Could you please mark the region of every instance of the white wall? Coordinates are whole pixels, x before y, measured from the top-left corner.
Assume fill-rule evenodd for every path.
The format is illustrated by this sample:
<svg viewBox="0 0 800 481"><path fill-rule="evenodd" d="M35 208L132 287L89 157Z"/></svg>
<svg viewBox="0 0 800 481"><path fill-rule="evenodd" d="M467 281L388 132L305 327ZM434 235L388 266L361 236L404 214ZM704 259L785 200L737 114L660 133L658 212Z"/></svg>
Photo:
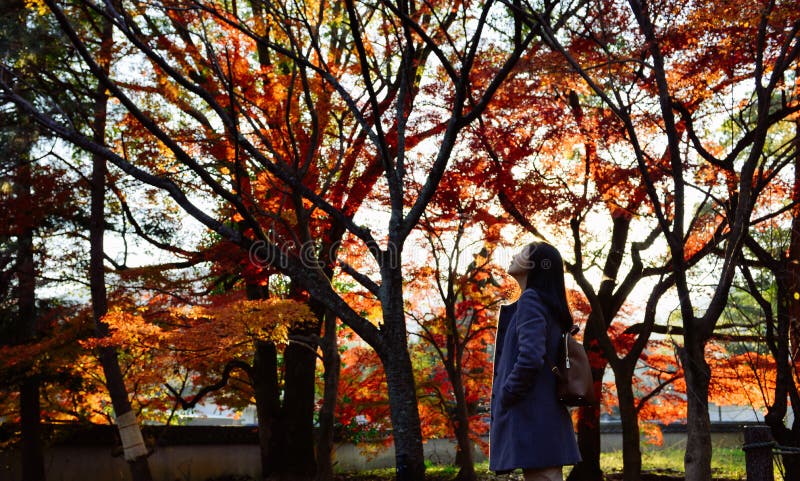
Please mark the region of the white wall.
<svg viewBox="0 0 800 481"><path fill-rule="evenodd" d="M209 478L225 475L247 475L257 480L260 473L259 448L254 444L163 446L155 450L149 460L155 481L204 481ZM130 481L127 466L121 456L112 456L112 448L93 446L54 446L46 451L47 481ZM345 472L390 467L394 466L393 448L380 449L376 444L367 449L349 444L341 444L336 447L335 460L335 470ZM454 463L455 445L454 440L437 439L426 442L424 447L426 458L436 464L450 464ZM19 452L15 451L0 452L0 481L17 481L21 480ZM712 441L715 447L740 447L742 443L742 432L712 432ZM622 443L621 432L606 432L601 435L602 451L612 451L621 449ZM679 432L665 432L663 448L685 446L686 434ZM486 459L485 455L476 447L475 460L479 462ZM646 449L659 449L659 447L642 446Z"/></svg>

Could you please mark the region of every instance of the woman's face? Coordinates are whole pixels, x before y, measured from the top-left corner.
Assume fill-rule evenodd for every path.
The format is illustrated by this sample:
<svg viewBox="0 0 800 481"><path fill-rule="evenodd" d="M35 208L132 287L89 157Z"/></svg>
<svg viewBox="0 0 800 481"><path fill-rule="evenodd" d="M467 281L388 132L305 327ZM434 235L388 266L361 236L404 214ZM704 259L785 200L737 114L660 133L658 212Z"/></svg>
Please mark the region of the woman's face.
<svg viewBox="0 0 800 481"><path fill-rule="evenodd" d="M507 270L507 273L512 276L520 276L526 274L530 269L529 261L528 256L528 246L524 246L517 254L515 254Z"/></svg>

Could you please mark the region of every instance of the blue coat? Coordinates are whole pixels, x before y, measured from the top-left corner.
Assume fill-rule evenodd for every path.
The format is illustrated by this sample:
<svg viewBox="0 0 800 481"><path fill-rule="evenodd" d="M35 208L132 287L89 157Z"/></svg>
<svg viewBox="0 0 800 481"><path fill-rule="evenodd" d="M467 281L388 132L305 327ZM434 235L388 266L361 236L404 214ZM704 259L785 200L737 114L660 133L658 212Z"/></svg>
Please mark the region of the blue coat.
<svg viewBox="0 0 800 481"><path fill-rule="evenodd" d="M561 331L537 292L532 289L525 289L517 302L501 309L496 341L491 409L490 448L489 462L491 470L501 473L520 468L541 468L575 464L581 460L570 415L567 409L556 397L555 375L550 370L550 362L545 360L546 351L549 359L554 359Z"/></svg>

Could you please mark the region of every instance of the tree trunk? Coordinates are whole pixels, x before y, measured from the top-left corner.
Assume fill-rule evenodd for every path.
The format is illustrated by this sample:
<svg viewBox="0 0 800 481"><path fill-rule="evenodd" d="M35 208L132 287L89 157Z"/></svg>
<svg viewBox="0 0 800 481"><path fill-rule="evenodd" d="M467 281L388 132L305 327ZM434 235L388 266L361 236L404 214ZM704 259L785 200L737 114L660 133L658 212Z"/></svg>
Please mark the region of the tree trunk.
<svg viewBox="0 0 800 481"><path fill-rule="evenodd" d="M278 355L276 346L273 342L255 341L252 371L252 379L257 417L260 459L262 479L266 479L281 472L284 466L284 431L281 420L281 406L278 373ZM247 298L251 300L266 299L270 296L265 287L255 283L247 283L245 287Z"/></svg>
<svg viewBox="0 0 800 481"><path fill-rule="evenodd" d="M280 438L275 436L280 410L280 403L277 372L278 372L277 349L273 342L256 341L253 365L253 377L254 393L257 416L262 479L272 475L278 462L278 454L274 448L281 445Z"/></svg>
<svg viewBox="0 0 800 481"><path fill-rule="evenodd" d="M110 395L125 459L128 464L134 481L148 481L152 479L147 459L148 453L135 414L132 409L115 348L103 346L100 350L100 359L106 380L106 384ZM100 337L108 336L108 327L102 319L108 311L104 271L105 178L106 172L106 160L100 156L94 155L91 183L90 252L90 288L96 334ZM94 101L93 136L94 140L103 145L106 126L107 102L108 98L104 87L97 85ZM113 29L110 22L104 21L103 26L100 57L104 69L108 72L112 46Z"/></svg>
<svg viewBox="0 0 800 481"><path fill-rule="evenodd" d="M600 402L595 405L580 408L578 412L577 433L577 438L582 460L571 471L566 481L603 481L604 477L600 464L601 443L600 422ZM607 364L598 343L592 341L590 330L586 330L584 342L587 352L592 359L602 359L603 363L599 366L592 366L592 375L596 399L602 399L602 381Z"/></svg>
<svg viewBox="0 0 800 481"><path fill-rule="evenodd" d="M464 387L462 378L462 374L459 367L451 375L451 382L453 387L456 400L455 429L454 429L457 441L457 453L456 460L460 470L455 480L462 481L476 481L477 479L474 467L473 445L470 435L470 431L468 409Z"/></svg>
<svg viewBox="0 0 800 481"><path fill-rule="evenodd" d="M786 303L786 315L789 328L789 338L788 343L792 348L791 353L797 353L800 345L800 289L800 120L795 120L795 149L794 182L793 186L792 199L795 204L792 214L792 219L788 252L783 260L785 266L786 284L786 289L781 297L782 301ZM791 403L794 416L793 425L787 440L780 442L795 447L800 447L800 401L791 368L798 359L796 355L783 357L782 363L791 362L787 369L791 369L789 375L792 398ZM800 479L800 456L788 454L782 457L785 470L785 479ZM795 75L795 82L797 87L798 80ZM800 68L795 73L800 75Z"/></svg>
<svg viewBox="0 0 800 481"><path fill-rule="evenodd" d="M445 321L447 325L446 348L446 355L442 361L452 387L455 400L455 411L448 416L453 425L457 443L457 449L454 463L460 468L456 480L461 481L476 481L476 476L474 467L473 444L470 436L469 415L463 378L462 363L462 340L458 328L454 302L447 302L456 298L450 282L448 289L448 294L445 299L446 305Z"/></svg>
<svg viewBox="0 0 800 481"><path fill-rule="evenodd" d="M710 369L704 357L704 344L696 339L687 332L685 339L685 345L679 352L685 375L687 394L687 443L684 461L686 481L707 481L711 479L711 458L712 452L710 432L710 420L708 410L708 400L710 377Z"/></svg>
<svg viewBox="0 0 800 481"><path fill-rule="evenodd" d="M396 257L385 260L386 264L382 268L381 304L383 309L383 324L381 328L383 343L377 351L385 370L395 451L396 481L420 481L425 479L425 462L422 440L421 425L413 369L408 348L407 334L404 310L400 251L389 252ZM401 244L393 239L390 234L390 245L397 246Z"/></svg>
<svg viewBox="0 0 800 481"><path fill-rule="evenodd" d="M152 479L147 459L148 452L141 433L136 416L132 409L123 377L118 361L117 353L112 347L100 348L100 360L106 380L106 385L110 395L120 439L123 449L125 459L129 466L134 481L151 481Z"/></svg>
<svg viewBox="0 0 800 481"><path fill-rule="evenodd" d="M640 440L638 418L632 384L632 378L633 372L615 372L616 383L622 428L623 446L623 481L639 481L641 477L641 457Z"/></svg>
<svg viewBox="0 0 800 481"><path fill-rule="evenodd" d="M772 352L776 362L777 375L774 400L765 417L766 424L770 426L774 438L780 445L796 447L800 446L800 402L793 374L793 366L797 358L790 353L796 352L799 344L798 335L800 331L800 299L795 297L795 293L800 292L800 215L800 150L800 120L795 123L796 136L794 142L796 146L792 200L795 204L792 214L792 220L789 241L789 248L779 262L779 272L774 272L777 289L778 306L777 311L777 336L773 339L776 350ZM789 454L782 456L786 479L800 479L800 456ZM795 417L791 430L784 425L789 400Z"/></svg>
<svg viewBox="0 0 800 481"><path fill-rule="evenodd" d="M316 360L315 346L309 346L302 342L292 341L286 348L284 355L284 396L282 408L282 416L285 429L284 479L296 481L313 479L316 469L313 433L313 425L315 390ZM299 335L304 339L310 338L315 328L309 328L289 334Z"/></svg>
<svg viewBox="0 0 800 481"><path fill-rule="evenodd" d="M20 403L22 450L22 481L45 481L44 456L42 445L42 433L40 415L40 383L37 376L30 376L23 380L20 389Z"/></svg>
<svg viewBox="0 0 800 481"><path fill-rule="evenodd" d="M774 345L777 349L772 351L776 362L776 380L774 400L765 417L765 422L771 429L772 435L779 445L800 447L800 419L798 419L797 392L793 377L793 364L791 363L789 331L790 318L789 311L789 304L792 292L789 288L789 273L785 262L781 262L782 270L775 275L777 286L778 307L777 312L777 334L774 338ZM797 455L790 454L782 457L785 471L785 479L800 479L800 460ZM786 428L785 421L790 398L793 412L795 416L792 429Z"/></svg>
<svg viewBox="0 0 800 481"><path fill-rule="evenodd" d="M17 224L19 231L17 238L17 256L15 269L17 278L17 318L18 342L33 342L37 336L36 305L36 277L33 246L34 230L33 225L24 225L34 216L29 212L19 212ZM44 457L41 435L40 402L40 379L34 374L28 373L20 385L20 407L22 438L22 481L41 481L45 480ZM31 192L32 186L32 171L29 153L34 140L31 124L23 117L19 122L19 135L13 141L14 152L10 153L16 157L15 191L19 204L23 209L30 210L34 205Z"/></svg>
<svg viewBox="0 0 800 481"><path fill-rule="evenodd" d="M782 461L784 469L784 480L796 480L800 479L800 457L795 453L782 454ZM794 419L791 430L787 430L789 435L787 441L779 441L779 443L785 446L791 446L795 448L800 447L800 419L798 419L800 408L796 407L797 398L793 404L793 408Z"/></svg>
<svg viewBox="0 0 800 481"><path fill-rule="evenodd" d="M324 389L322 405L319 412L319 433L317 443L317 468L316 481L333 481L333 459L335 410L338 394L338 386L340 375L341 361L338 349L336 330L336 317L328 310L324 316L323 362L324 366Z"/></svg>
<svg viewBox="0 0 800 481"><path fill-rule="evenodd" d="M425 468L421 429L411 362L406 347L402 345L402 349L398 347L390 348L383 361L387 380L391 419L395 449L396 473L396 481L418 481L424 479Z"/></svg>
<svg viewBox="0 0 800 481"><path fill-rule="evenodd" d="M604 477L600 464L601 443L599 422L600 412L600 405L596 405L579 408L577 426L577 438L582 460L578 464L574 466L569 475L566 481L603 481Z"/></svg>
<svg viewBox="0 0 800 481"><path fill-rule="evenodd" d="M796 296L800 291L800 120L795 120L795 137L793 142L795 151L794 170L794 178L792 194L792 200L795 204L792 210L792 219L788 252L786 254L787 295L786 299L789 322L789 335L791 352L797 353L800 348L800 296ZM800 89L800 81L797 77L800 73L799 67L795 71L795 87Z"/></svg>

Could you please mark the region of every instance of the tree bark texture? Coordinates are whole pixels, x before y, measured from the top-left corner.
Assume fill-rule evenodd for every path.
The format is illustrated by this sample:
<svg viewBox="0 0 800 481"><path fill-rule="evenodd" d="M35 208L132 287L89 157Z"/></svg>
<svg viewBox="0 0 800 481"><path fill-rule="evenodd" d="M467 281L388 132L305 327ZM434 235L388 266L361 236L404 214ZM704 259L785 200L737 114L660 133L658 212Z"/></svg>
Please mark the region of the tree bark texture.
<svg viewBox="0 0 800 481"><path fill-rule="evenodd" d="M387 381L394 443L395 447L396 477L397 481L414 481L423 480L425 470L421 428L411 363L408 353L405 349L399 352L395 350L390 351L383 360Z"/></svg>
<svg viewBox="0 0 800 481"><path fill-rule="evenodd" d="M425 469L420 418L414 377L408 346L403 299L400 251L393 251L397 258L391 259L382 268L381 304L383 309L383 324L381 328L383 343L377 352L385 369L395 452L396 481L419 481L425 479Z"/></svg>
<svg viewBox="0 0 800 481"><path fill-rule="evenodd" d="M326 311L324 318L323 356L324 374L324 388L322 404L318 414L319 422L319 429L316 449L317 457L317 466L316 481L333 481L334 432L335 411L338 395L338 388L341 365L341 358L338 351L336 328L337 318L332 312Z"/></svg>
<svg viewBox="0 0 800 481"><path fill-rule="evenodd" d="M276 435L277 426L280 413L280 397L278 383L278 370L277 349L273 342L257 341L255 345L255 351L253 365L253 380L254 393L258 423L258 431L262 479L272 475L276 468L280 464L279 455L276 451L282 445L280 437Z"/></svg>
<svg viewBox="0 0 800 481"><path fill-rule="evenodd" d="M765 426L746 426L744 429L745 464L746 468L747 481L774 481L773 465L772 447L766 444L773 441L769 428ZM785 477L786 480L793 480L797 478ZM754 446L759 444L763 446Z"/></svg>
<svg viewBox="0 0 800 481"><path fill-rule="evenodd" d="M283 477L288 480L299 480L313 479L316 469L313 433L316 367L316 358L315 347L296 342L290 342L284 353L284 397L281 411L285 430L284 470ZM293 332L305 339L310 338L312 328Z"/></svg>
<svg viewBox="0 0 800 481"><path fill-rule="evenodd" d="M628 383L617 383L618 398L622 428L623 446L623 481L639 481L641 478L641 458L640 439L638 417L638 412L636 408L636 402L631 384L629 381ZM625 378L626 374L629 379L633 373L618 372L614 374L618 377Z"/></svg>
<svg viewBox="0 0 800 481"><path fill-rule="evenodd" d="M685 374L687 394L687 443L684 461L686 481L706 481L712 479L710 465L712 453L710 430L710 420L708 410L708 400L710 377L710 369L704 357L704 345L688 335L685 338L685 346L678 350Z"/></svg>
<svg viewBox="0 0 800 481"><path fill-rule="evenodd" d="M289 335L290 341L283 354L283 400L278 402L279 408L273 426L270 457L272 461L270 471L273 478L291 481L313 480L317 470L317 463L315 458L314 425L317 347L315 339L319 336L326 310L322 304L312 300L309 305L318 318L316 323L291 329Z"/></svg>

